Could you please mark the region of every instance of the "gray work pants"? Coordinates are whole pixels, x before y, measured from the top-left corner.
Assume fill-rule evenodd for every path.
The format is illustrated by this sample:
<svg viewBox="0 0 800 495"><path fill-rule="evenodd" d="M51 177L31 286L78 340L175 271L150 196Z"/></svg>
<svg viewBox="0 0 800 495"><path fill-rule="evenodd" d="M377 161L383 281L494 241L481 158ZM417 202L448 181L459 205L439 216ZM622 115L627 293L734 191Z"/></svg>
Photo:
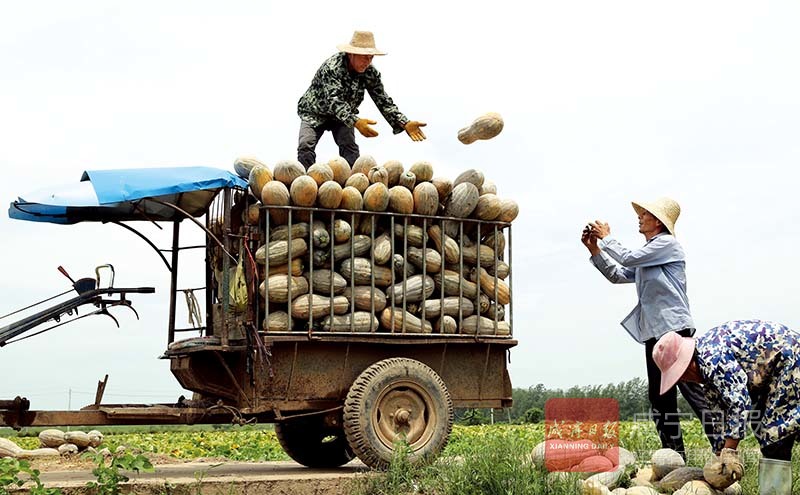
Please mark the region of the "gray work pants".
<svg viewBox="0 0 800 495"><path fill-rule="evenodd" d="M359 148L355 141L354 127L349 127L336 119L331 119L316 128L301 120L301 124L299 132L298 149L298 161L304 165L307 170L316 160L316 156L315 149L319 140L325 131L331 131L335 142L339 148L339 154L352 166L359 155Z"/></svg>

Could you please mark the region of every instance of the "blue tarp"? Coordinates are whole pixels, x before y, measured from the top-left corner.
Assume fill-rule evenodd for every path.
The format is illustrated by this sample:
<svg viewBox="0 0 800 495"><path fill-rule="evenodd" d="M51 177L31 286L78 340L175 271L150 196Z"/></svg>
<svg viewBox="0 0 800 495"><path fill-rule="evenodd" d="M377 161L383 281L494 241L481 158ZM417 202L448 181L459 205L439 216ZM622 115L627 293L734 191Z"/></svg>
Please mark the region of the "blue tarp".
<svg viewBox="0 0 800 495"><path fill-rule="evenodd" d="M181 215L173 209L145 199L153 198L176 205L194 216L202 216L220 189L225 188L247 188L247 182L231 172L209 167L173 167L85 171L79 183L44 189L23 196L10 204L9 217L15 219L63 224L70 224L84 221L169 220L181 219Z"/></svg>

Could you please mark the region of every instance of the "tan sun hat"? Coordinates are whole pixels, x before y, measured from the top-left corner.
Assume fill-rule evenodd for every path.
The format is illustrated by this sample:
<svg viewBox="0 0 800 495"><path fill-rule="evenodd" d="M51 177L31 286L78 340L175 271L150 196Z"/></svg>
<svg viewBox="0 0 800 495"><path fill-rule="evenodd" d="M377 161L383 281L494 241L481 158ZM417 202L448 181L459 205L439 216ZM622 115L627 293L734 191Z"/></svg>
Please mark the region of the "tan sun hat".
<svg viewBox="0 0 800 495"><path fill-rule="evenodd" d="M670 234L675 235L675 224L680 214L680 207L678 203L670 198L663 197L651 202L632 202L632 205L637 214L641 214L643 210L647 211L660 221L668 230Z"/></svg>
<svg viewBox="0 0 800 495"><path fill-rule="evenodd" d="M375 46L374 36L372 32L368 31L355 31L349 44L343 44L337 45L337 49L342 52L361 55L386 55L386 53L378 50Z"/></svg>

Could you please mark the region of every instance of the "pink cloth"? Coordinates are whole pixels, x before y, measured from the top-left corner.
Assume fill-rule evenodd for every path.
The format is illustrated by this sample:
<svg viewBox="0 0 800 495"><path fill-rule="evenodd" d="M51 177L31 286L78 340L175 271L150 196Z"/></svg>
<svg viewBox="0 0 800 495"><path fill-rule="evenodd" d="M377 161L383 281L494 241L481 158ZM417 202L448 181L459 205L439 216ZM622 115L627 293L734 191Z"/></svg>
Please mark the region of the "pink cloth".
<svg viewBox="0 0 800 495"><path fill-rule="evenodd" d="M695 349L695 342L693 338L689 337L683 337L675 332L668 332L660 338L653 349L652 357L661 372L661 377L660 394L664 394L676 384L689 366Z"/></svg>

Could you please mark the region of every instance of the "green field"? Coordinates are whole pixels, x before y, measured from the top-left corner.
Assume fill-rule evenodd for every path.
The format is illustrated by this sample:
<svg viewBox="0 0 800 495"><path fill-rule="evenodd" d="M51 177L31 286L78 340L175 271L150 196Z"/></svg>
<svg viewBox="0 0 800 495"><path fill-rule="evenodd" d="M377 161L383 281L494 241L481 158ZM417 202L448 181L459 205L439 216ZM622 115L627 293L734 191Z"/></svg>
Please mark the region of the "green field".
<svg viewBox="0 0 800 495"><path fill-rule="evenodd" d="M410 467L401 456L388 472L379 476L365 476L357 481L353 492L365 494L391 493L462 494L518 494L537 493L557 495L575 493L574 481L556 482L545 473L532 467L527 460L533 447L544 439L544 424L502 425L456 426L442 458L432 466ZM154 428L131 427L125 428L101 428L105 435L105 446L113 449L122 444L134 451L171 456L177 459L216 458L244 461L287 460L270 425L214 428L210 427ZM637 454L640 460L647 461L652 451L661 447L651 422L620 422L620 445ZM682 423L690 465L702 466L710 451L698 421ZM757 450L755 439L750 435L740 446L746 462L746 475L743 484L745 494L756 494ZM18 432L7 430L0 432L25 448L38 448L37 430L31 429ZM800 480L796 480L796 491L800 494Z"/></svg>

